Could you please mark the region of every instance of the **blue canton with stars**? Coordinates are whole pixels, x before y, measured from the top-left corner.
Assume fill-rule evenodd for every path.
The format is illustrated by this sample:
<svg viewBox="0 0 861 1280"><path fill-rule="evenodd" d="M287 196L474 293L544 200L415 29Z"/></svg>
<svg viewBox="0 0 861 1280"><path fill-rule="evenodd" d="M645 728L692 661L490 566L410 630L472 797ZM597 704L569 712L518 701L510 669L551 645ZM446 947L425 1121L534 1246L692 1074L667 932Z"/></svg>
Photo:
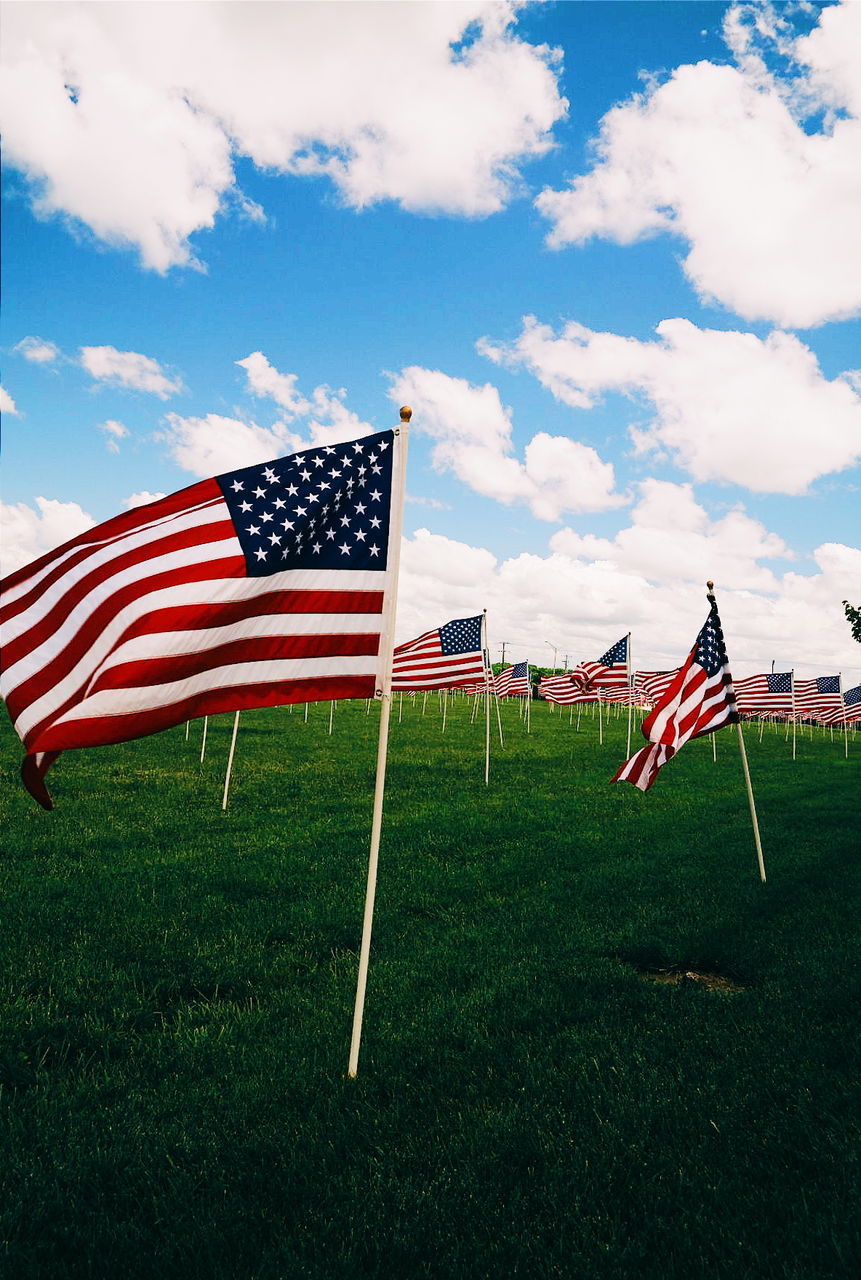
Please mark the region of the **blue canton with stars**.
<svg viewBox="0 0 861 1280"><path fill-rule="evenodd" d="M394 431L390 430L339 445L312 448L290 456L217 476L243 551L249 576L264 576L290 569L320 569L382 570L386 568L389 537Z"/></svg>
<svg viewBox="0 0 861 1280"><path fill-rule="evenodd" d="M706 672L710 676L716 676L728 662L724 641L716 609L712 608L708 618L697 638L695 660Z"/></svg>
<svg viewBox="0 0 861 1280"><path fill-rule="evenodd" d="M766 679L768 692L774 694L790 694L792 691L792 672L778 673L767 674Z"/></svg>
<svg viewBox="0 0 861 1280"><path fill-rule="evenodd" d="M816 678L816 686L819 693L840 693L840 676L831 676L829 677L822 677Z"/></svg>
<svg viewBox="0 0 861 1280"><path fill-rule="evenodd" d="M604 655L598 659L598 662L604 665L609 666L627 661L627 635L614 644Z"/></svg>
<svg viewBox="0 0 861 1280"><path fill-rule="evenodd" d="M439 628L440 641L443 655L453 655L481 650L481 637L482 615L474 617L454 620Z"/></svg>

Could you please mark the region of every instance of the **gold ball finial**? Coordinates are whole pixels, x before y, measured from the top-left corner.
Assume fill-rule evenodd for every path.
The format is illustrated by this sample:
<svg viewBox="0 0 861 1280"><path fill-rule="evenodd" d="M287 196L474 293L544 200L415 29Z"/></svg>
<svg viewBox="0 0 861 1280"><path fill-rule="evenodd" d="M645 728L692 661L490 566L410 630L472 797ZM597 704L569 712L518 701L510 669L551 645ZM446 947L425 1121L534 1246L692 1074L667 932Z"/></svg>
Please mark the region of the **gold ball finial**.
<svg viewBox="0 0 861 1280"><path fill-rule="evenodd" d="M412 414L412 409L408 406L402 406L400 409L400 420L406 423L410 421Z"/></svg>
<svg viewBox="0 0 861 1280"><path fill-rule="evenodd" d="M707 587L709 591L713 591L714 587L714 582L708 579L707 583Z"/></svg>

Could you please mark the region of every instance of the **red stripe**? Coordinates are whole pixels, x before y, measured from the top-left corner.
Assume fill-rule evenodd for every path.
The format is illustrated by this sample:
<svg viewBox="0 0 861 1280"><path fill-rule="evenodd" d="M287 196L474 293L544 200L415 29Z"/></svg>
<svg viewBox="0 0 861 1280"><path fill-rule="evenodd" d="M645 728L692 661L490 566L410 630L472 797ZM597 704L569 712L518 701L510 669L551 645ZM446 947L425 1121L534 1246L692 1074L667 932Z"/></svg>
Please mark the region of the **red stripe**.
<svg viewBox="0 0 861 1280"><path fill-rule="evenodd" d="M75 546L96 550L93 544L120 537L155 520L215 499L223 499L221 488L214 479L207 479L153 502L122 513L103 522L48 552L29 564L9 574L0 584L0 589L9 590L23 582L49 564L56 558Z"/></svg>
<svg viewBox="0 0 861 1280"><path fill-rule="evenodd" d="M376 656L379 650L380 633L366 634L314 635L257 637L225 643L203 651L121 663L106 670L87 690L87 697L103 689L124 689L156 686L189 678L223 666L244 663L337 656Z"/></svg>
<svg viewBox="0 0 861 1280"><path fill-rule="evenodd" d="M373 697L376 691L376 677L372 675L338 676L249 685L228 689L207 691L154 711L111 717L97 717L47 729L39 740L28 745L28 752L57 751L118 743L155 733L182 723L191 718L265 706L274 706L307 701L323 701Z"/></svg>
<svg viewBox="0 0 861 1280"><path fill-rule="evenodd" d="M4 647L4 658L7 668L37 647L62 626L74 608L94 590L112 578L128 569L165 555L200 545L202 547L236 536L232 522L225 520L217 523L171 533L155 542L131 549L98 566L70 587L61 598L30 628ZM148 579L134 588L139 593L145 589ZM42 594L41 582L35 589L36 598Z"/></svg>
<svg viewBox="0 0 861 1280"><path fill-rule="evenodd" d="M235 556L228 559L187 566L148 578L142 582L131 583L102 604L86 621L71 643L47 665L7 694L7 706L14 721L30 703L58 684L74 667L82 655L86 653L116 614L143 594L190 582L244 577L245 561L244 556ZM73 696L50 715L49 720L60 715L79 698L92 673L89 673ZM125 638L122 634L116 640L113 649ZM29 743L32 732L24 740Z"/></svg>

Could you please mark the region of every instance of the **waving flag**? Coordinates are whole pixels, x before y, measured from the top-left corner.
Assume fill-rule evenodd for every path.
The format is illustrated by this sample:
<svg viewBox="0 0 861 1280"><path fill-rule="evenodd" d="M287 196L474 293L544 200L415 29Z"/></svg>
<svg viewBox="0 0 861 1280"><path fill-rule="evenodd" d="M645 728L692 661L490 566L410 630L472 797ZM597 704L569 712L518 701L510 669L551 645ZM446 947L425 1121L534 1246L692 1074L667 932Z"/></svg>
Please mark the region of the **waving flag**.
<svg viewBox="0 0 861 1280"><path fill-rule="evenodd" d="M462 687L474 683L477 678L484 680L485 667L482 640L483 615L454 620L409 642L396 647L393 654L392 690L419 690L450 687Z"/></svg>
<svg viewBox="0 0 861 1280"><path fill-rule="evenodd" d="M494 682L495 691L498 697L509 696L524 696L529 697L531 692L528 676L528 662L522 662L508 667L496 675Z"/></svg>
<svg viewBox="0 0 861 1280"><path fill-rule="evenodd" d="M795 691L796 695L795 709L797 718L816 720L826 723L842 722L843 714L843 701L840 689L840 675L836 675L796 681Z"/></svg>
<svg viewBox="0 0 861 1280"><path fill-rule="evenodd" d="M649 743L624 763L611 781L626 780L646 792L654 782L661 767L671 759L689 739L702 736L738 719L725 646L716 604L712 603L709 615L685 663L677 672L650 714L643 722L642 731Z"/></svg>
<svg viewBox="0 0 861 1280"><path fill-rule="evenodd" d="M734 681L734 689L739 713L743 715L781 715L790 714L793 709L793 672L788 672L756 675Z"/></svg>
<svg viewBox="0 0 861 1280"><path fill-rule="evenodd" d="M861 721L861 685L858 685L844 692L843 697L845 721L848 723L853 723Z"/></svg>
<svg viewBox="0 0 861 1280"><path fill-rule="evenodd" d="M596 662L584 662L574 668L570 676L573 683L584 690L601 690L624 687L628 685L628 639L627 635L610 647Z"/></svg>
<svg viewBox="0 0 861 1280"><path fill-rule="evenodd" d="M582 688L573 683L570 674L543 677L539 684L539 696L550 702L563 705L567 705L594 701L595 695L590 692L584 692Z"/></svg>
<svg viewBox="0 0 861 1280"><path fill-rule="evenodd" d="M640 696L642 701L653 705L661 699L678 673L679 668L666 671L636 671L634 678L634 689Z"/></svg>
<svg viewBox="0 0 861 1280"><path fill-rule="evenodd" d="M322 447L214 477L102 523L5 580L0 623L5 669L0 688L27 753L21 773L29 790L46 808L52 805L42 778L62 750L115 743L150 734L200 715L290 702L373 696L379 689L378 658L385 598L395 432L388 431L333 447Z"/></svg>

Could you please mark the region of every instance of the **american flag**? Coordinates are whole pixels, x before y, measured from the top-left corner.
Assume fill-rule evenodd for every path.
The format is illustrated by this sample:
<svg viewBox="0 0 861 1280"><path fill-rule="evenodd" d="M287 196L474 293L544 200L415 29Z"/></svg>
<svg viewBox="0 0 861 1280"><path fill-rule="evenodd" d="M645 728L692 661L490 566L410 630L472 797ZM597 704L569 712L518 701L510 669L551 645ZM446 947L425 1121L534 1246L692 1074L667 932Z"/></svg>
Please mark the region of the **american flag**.
<svg viewBox="0 0 861 1280"><path fill-rule="evenodd" d="M528 662L522 662L505 668L495 676L494 685L495 691L498 697L509 696L530 696L531 691L528 676Z"/></svg>
<svg viewBox="0 0 861 1280"><path fill-rule="evenodd" d="M861 720L861 685L858 685L844 692L843 698L845 717L847 723L854 723Z"/></svg>
<svg viewBox="0 0 861 1280"><path fill-rule="evenodd" d="M396 647L393 654L392 690L420 690L471 685L478 677L484 679L485 665L482 638L483 614L473 617L454 620L411 641Z"/></svg>
<svg viewBox="0 0 861 1280"><path fill-rule="evenodd" d="M194 717L264 705L373 696L380 685L379 653L385 597L395 432L388 431L333 447L322 447L220 475L106 521L10 576L4 583L0 623L5 669L0 688L27 753L21 772L27 787L46 808L52 804L42 779L58 754L66 749L117 743L156 732Z"/></svg>
<svg viewBox="0 0 861 1280"><path fill-rule="evenodd" d="M651 787L661 767L671 759L689 739L702 736L738 719L725 645L716 606L713 602L709 615L687 659L642 725L642 731L649 743L624 763L611 781L627 780L645 792Z"/></svg>
<svg viewBox="0 0 861 1280"><path fill-rule="evenodd" d="M543 677L539 684L539 696L550 702L565 705L595 701L596 694L587 692L572 682L570 674Z"/></svg>
<svg viewBox="0 0 861 1280"><path fill-rule="evenodd" d="M571 673L570 677L573 682L584 690L610 689L628 686L628 639L627 635L610 647L596 662L587 661L577 665Z"/></svg>
<svg viewBox="0 0 861 1280"><path fill-rule="evenodd" d="M640 696L642 701L653 705L661 699L678 673L679 668L665 671L636 671L634 678L634 689Z"/></svg>
<svg viewBox="0 0 861 1280"><path fill-rule="evenodd" d="M783 715L793 711L793 672L788 672L755 675L750 677L734 680L734 689L739 713L743 715Z"/></svg>
<svg viewBox="0 0 861 1280"><path fill-rule="evenodd" d="M834 675L805 680L798 680L795 684L795 713L797 719L819 720L825 723L843 722L843 702L840 689L840 675Z"/></svg>

